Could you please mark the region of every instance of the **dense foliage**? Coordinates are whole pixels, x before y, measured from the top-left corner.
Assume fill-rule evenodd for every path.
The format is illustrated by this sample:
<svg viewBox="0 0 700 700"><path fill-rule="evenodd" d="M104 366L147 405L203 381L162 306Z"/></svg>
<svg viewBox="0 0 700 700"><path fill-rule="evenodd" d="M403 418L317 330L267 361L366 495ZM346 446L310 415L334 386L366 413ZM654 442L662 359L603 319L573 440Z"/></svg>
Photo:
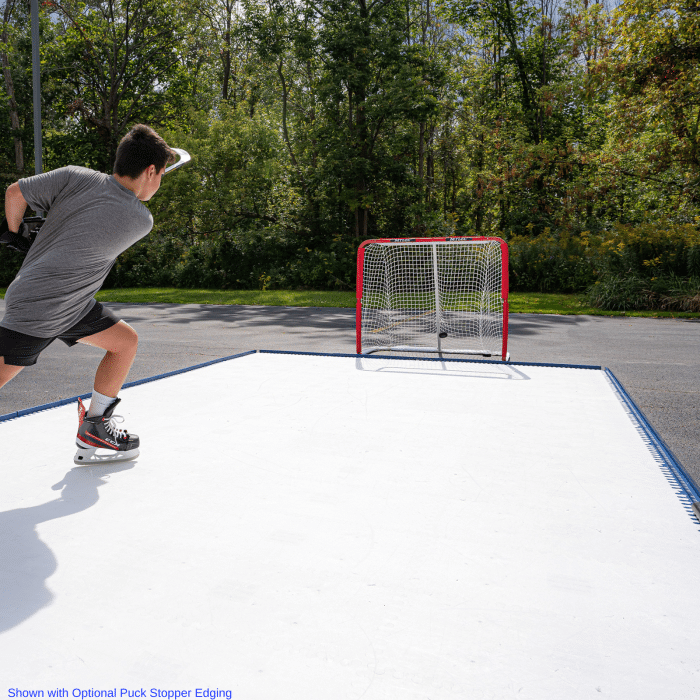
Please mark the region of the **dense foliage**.
<svg viewBox="0 0 700 700"><path fill-rule="evenodd" d="M157 223L151 235L120 258L107 284L242 288L353 288L355 249L364 238L436 235L501 235L510 241L512 289L550 291L589 291L593 302L612 308L683 304L699 296L700 150L700 2L696 0L632 0L616 9L586 0L465 0L184 0L44 0L41 8L44 169L75 163L108 171L119 139L133 123L146 122L193 155L193 163L167 178L150 205ZM30 28L28 0L3 0L0 39L0 181L5 185L33 171ZM13 278L19 260L7 251L0 252L0 286Z"/></svg>

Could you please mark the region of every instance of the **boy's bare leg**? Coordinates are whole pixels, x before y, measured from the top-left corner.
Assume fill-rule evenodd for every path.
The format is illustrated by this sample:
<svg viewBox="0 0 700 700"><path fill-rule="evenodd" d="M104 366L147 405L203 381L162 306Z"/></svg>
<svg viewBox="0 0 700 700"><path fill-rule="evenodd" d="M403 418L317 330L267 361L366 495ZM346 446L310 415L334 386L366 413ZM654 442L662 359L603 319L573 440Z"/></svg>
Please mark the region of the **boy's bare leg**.
<svg viewBox="0 0 700 700"><path fill-rule="evenodd" d="M138 337L136 331L124 321L119 321L118 323L106 330L83 338L78 342L100 348L107 351L98 368L95 376L94 389L101 394L116 398L129 372L135 357L138 345Z"/></svg>
<svg viewBox="0 0 700 700"><path fill-rule="evenodd" d="M3 357L0 357L0 388L6 384L18 374L23 368L23 366L6 365Z"/></svg>

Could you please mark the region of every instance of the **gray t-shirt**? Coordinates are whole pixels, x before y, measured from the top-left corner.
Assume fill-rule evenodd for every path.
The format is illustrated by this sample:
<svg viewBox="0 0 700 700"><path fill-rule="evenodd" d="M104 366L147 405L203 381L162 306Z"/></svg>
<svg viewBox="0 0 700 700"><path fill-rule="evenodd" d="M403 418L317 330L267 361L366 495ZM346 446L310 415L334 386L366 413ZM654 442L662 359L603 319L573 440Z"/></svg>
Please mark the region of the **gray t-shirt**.
<svg viewBox="0 0 700 700"><path fill-rule="evenodd" d="M29 251L19 272L5 295L6 311L0 326L40 338L54 337L66 331L90 311L96 303L93 297L102 285L118 255L149 233L153 225L152 215L134 193L120 184L112 176L77 166L69 166L18 181L23 196L33 209L47 212L46 220Z"/></svg>

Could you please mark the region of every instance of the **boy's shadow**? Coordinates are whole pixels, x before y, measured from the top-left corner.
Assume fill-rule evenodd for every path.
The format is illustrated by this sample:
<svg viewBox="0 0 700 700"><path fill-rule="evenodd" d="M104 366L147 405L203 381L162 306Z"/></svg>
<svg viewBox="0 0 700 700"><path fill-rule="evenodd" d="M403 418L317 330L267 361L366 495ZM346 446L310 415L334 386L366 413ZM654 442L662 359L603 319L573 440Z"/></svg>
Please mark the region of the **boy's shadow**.
<svg viewBox="0 0 700 700"><path fill-rule="evenodd" d="M56 571L57 563L52 551L39 538L35 528L38 524L84 511L92 506L99 500L98 487L107 483L111 474L131 469L135 466L135 461L105 466L77 467L69 471L59 483L53 485L52 489L61 491L60 498L35 506L0 512L0 634L11 629L51 603L53 596L44 581Z"/></svg>

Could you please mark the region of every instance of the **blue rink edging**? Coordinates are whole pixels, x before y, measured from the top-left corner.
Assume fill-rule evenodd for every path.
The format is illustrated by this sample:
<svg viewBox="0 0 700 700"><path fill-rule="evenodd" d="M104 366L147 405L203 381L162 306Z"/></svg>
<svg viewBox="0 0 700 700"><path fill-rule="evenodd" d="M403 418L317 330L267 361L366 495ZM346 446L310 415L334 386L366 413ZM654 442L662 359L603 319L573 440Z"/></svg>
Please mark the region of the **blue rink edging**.
<svg viewBox="0 0 700 700"><path fill-rule="evenodd" d="M253 350L209 361L182 369L169 372L130 382L124 384L122 388L129 388L179 374L202 368L211 365L256 353L257 352ZM92 392L33 407L2 415L0 415L0 423L9 420L76 402L79 399L86 399L92 397Z"/></svg>
<svg viewBox="0 0 700 700"><path fill-rule="evenodd" d="M605 373L642 435L647 446L665 469L672 484L678 488L677 493L688 513L700 520L700 491L672 452L666 445L610 369L605 368ZM323 353L298 351L253 350L209 361L185 368L149 377L124 384L123 388L128 388L184 373L226 361L258 353L354 358L433 361L459 363L470 363L602 370L600 366L566 364L499 361L472 359L394 356L340 353ZM58 407L91 397L91 392L85 394L21 410L0 416L0 423L27 415Z"/></svg>
<svg viewBox="0 0 700 700"><path fill-rule="evenodd" d="M528 362L516 362L510 361L478 359L423 357L392 355L337 353L323 353L303 351L265 350L258 350L257 352L264 354L281 354L296 355L315 356L374 359L413 360L432 362L480 363L481 364L531 366L599 370L604 369L600 366L569 364L540 363Z"/></svg>
<svg viewBox="0 0 700 700"><path fill-rule="evenodd" d="M668 447L610 369L606 368L605 373L643 438L648 448L660 463L672 485L677 488L676 492L688 513L700 520L700 490Z"/></svg>

